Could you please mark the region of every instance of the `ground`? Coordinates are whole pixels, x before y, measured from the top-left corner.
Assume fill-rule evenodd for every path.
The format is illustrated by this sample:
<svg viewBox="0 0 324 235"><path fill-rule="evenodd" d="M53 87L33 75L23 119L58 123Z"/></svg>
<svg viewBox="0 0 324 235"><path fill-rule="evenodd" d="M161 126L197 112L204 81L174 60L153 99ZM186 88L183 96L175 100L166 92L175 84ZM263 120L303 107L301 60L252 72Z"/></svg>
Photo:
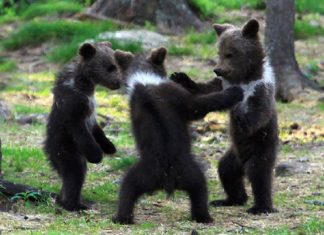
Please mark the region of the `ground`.
<svg viewBox="0 0 324 235"><path fill-rule="evenodd" d="M129 226L112 224L111 218L116 210L117 195L121 179L126 169L136 161L137 155L130 129L128 114L128 100L123 91L109 91L98 87L96 96L100 123L107 124L104 130L117 146L119 152L114 156L107 156L100 165L89 165L88 174L82 195L84 199L94 202L91 210L81 213L69 213L56 206L51 198L43 198L37 202L31 202L26 199L32 197L32 193L19 195L15 201L0 195L0 233L9 234L189 234L193 231L203 234L324 234L324 160L324 113L323 94L308 89L296 100L288 104L277 102L280 130L280 148L277 165L285 164L293 168L289 171L282 173L274 172L274 203L279 212L274 214L257 216L247 214L246 210L253 204L250 186L247 181L249 200L247 206L220 208L209 208L215 220L214 224L204 225L189 221L189 197L180 191L168 199L162 192L140 198L135 211L135 225ZM51 88L56 73L63 64L50 62L46 55L58 42L51 40L35 46L24 46L14 51L4 49L1 53L5 58L15 62L15 69L3 71L0 76L0 99L6 102L12 111L12 118L8 121L0 121L0 133L3 155L2 169L5 180L26 184L52 192L59 192L60 180L50 168L42 149L45 131L44 117L49 111L52 100ZM229 145L227 126L228 118L226 113L211 113L203 120L192 124L193 150L206 173L208 180L210 199L224 198L224 194L217 173L217 163ZM171 45L170 54L167 60L167 66L169 73L180 70L188 73L197 80L204 81L213 76L212 69L217 56L214 35L210 33L199 35L190 32L185 35L171 36L170 42L180 46L176 48ZM296 50L298 62L305 73L322 84L324 79L324 49L321 45L324 40L323 36L318 35L310 38L296 41ZM227 12L226 17L239 24L252 15L262 20L263 11L244 10ZM0 24L0 37L5 38L25 22L20 20L15 23ZM33 114L41 114L39 120L31 124L18 124L16 120ZM323 15L317 15L313 18L323 23Z"/></svg>

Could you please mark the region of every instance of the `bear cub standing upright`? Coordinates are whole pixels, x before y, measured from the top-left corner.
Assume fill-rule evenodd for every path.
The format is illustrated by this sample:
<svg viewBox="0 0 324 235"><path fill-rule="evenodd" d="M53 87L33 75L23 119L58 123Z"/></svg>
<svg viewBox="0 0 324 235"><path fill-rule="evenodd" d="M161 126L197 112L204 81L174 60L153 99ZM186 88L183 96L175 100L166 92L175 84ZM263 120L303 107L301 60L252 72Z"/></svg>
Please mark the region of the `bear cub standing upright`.
<svg viewBox="0 0 324 235"><path fill-rule="evenodd" d="M110 42L95 43L97 44L85 43L79 48L79 57L70 64L68 64L58 76L53 89L54 99L51 112L48 119L46 137L44 149L53 168L57 171L63 182L60 194L57 202L67 210L71 211L87 209L87 207L80 202L80 196L86 173L86 162L95 163L99 163L103 157L103 153L112 154L116 152L115 146L106 137L103 131L97 123L95 109L96 105L94 95L96 85L101 85L110 89L118 89L120 86L122 74L119 66L115 58Z"/></svg>
<svg viewBox="0 0 324 235"><path fill-rule="evenodd" d="M192 219L198 222L208 223L213 221L208 212L208 196L205 176L195 160L191 152L191 141L188 128L190 121L202 118L209 112L229 108L241 100L243 96L241 88L233 87L222 92L205 95L194 95L175 83L166 79L166 72L164 66L165 57L167 52L165 48L158 48L147 58L141 55L129 59L128 68L124 73L130 99L130 113L133 133L135 138L137 148L141 158L126 174L122 183L119 196L118 211L113 220L119 223L133 223L133 209L138 198L145 193L149 193L159 190L164 190L169 194L178 189L187 192L190 198Z"/></svg>
<svg viewBox="0 0 324 235"><path fill-rule="evenodd" d="M230 148L222 158L219 163L218 171L221 182L228 197L223 200L216 200L210 203L215 206L223 206L242 205L246 203L247 199L243 178L246 173L251 183L254 199L254 206L247 211L252 214L269 213L277 211L273 208L272 193L272 175L277 153L278 137L277 117L275 107L275 80L273 72L268 60L265 56L263 49L258 36L259 24L254 18L245 24L242 29L236 28L235 26L228 24L219 25L215 23L214 27L219 37L219 60L214 71L216 75L221 77L223 89L238 84L244 91L244 99L231 109L230 114L230 134L232 143ZM195 93L204 93L219 89L217 79L205 84L196 83L183 73L171 75L171 79L181 84L189 90Z"/></svg>

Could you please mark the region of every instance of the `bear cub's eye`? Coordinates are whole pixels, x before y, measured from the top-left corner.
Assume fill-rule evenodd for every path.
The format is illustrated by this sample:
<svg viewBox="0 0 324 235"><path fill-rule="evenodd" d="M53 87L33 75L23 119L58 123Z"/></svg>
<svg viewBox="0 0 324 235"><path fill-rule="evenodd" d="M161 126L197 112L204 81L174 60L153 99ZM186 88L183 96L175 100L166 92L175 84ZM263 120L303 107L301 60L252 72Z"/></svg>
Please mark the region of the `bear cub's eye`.
<svg viewBox="0 0 324 235"><path fill-rule="evenodd" d="M115 65L111 65L107 67L107 71L110 72L112 72L116 70L116 66Z"/></svg>

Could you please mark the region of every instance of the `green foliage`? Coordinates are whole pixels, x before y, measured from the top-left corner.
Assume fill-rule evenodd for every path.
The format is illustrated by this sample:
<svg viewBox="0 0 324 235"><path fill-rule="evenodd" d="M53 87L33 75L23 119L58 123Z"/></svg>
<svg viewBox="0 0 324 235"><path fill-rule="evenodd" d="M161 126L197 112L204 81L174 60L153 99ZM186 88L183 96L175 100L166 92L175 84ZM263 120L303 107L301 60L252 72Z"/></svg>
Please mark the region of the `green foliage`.
<svg viewBox="0 0 324 235"><path fill-rule="evenodd" d="M6 58L4 57L0 57L0 72L9 72L15 70L17 66L16 67L16 62L11 59Z"/></svg>
<svg viewBox="0 0 324 235"><path fill-rule="evenodd" d="M41 200L42 196L42 194L38 192L28 191L27 192L23 192L15 194L15 195L10 198L11 201L16 201L21 200L26 201L31 200L36 201Z"/></svg>
<svg viewBox="0 0 324 235"><path fill-rule="evenodd" d="M111 171L115 171L122 170L129 167L130 166L134 164L138 160L133 156L126 156L128 157L122 156L124 157L117 157L109 159L109 164L111 168Z"/></svg>
<svg viewBox="0 0 324 235"><path fill-rule="evenodd" d="M181 56L193 54L194 51L192 47L190 46L178 46L173 44L168 47L168 53L171 55L177 56Z"/></svg>
<svg viewBox="0 0 324 235"><path fill-rule="evenodd" d="M188 43L192 43L194 44L198 43L206 45L212 44L216 42L216 34L214 31L210 31L205 33L198 33L193 30L186 34L185 38L185 42Z"/></svg>
<svg viewBox="0 0 324 235"><path fill-rule="evenodd" d="M310 22L303 20L298 20L295 22L294 29L295 35L295 39L305 39L316 36L320 35L324 35L324 28L319 25L314 25L310 24Z"/></svg>
<svg viewBox="0 0 324 235"><path fill-rule="evenodd" d="M4 156L10 161L9 164L14 170L16 172L22 172L24 169L29 168L34 166L39 167L39 163L35 160L44 159L45 159L42 150L36 148L22 147L4 147L2 151Z"/></svg>
<svg viewBox="0 0 324 235"><path fill-rule="evenodd" d="M117 29L117 27L112 21L96 22L97 23L63 20L58 20L49 22L37 20L35 20L20 27L17 31L13 33L2 43L3 47L9 50L14 50L29 45L37 45L47 41L52 40L56 42L57 46L52 49L48 55L48 59L53 62L60 63L65 63L76 55L79 45L86 40L95 38L100 32L107 31L113 31ZM136 53L142 50L142 45L138 42L124 42L113 39L110 40L114 49L118 48L119 49L129 51Z"/></svg>
<svg viewBox="0 0 324 235"><path fill-rule="evenodd" d="M263 0L189 0L189 4L195 9L197 9L200 14L205 18L209 18L215 16L225 11L225 9L240 9L243 7L247 7L255 9L263 9L265 8L265 4Z"/></svg>
<svg viewBox="0 0 324 235"><path fill-rule="evenodd" d="M34 105L30 106L28 106L20 104L16 104L14 107L15 113L19 115L24 114L41 114L49 112L47 111L49 110L43 107Z"/></svg>
<svg viewBox="0 0 324 235"><path fill-rule="evenodd" d="M317 13L324 14L324 1L320 0L295 0L296 11L299 13Z"/></svg>
<svg viewBox="0 0 324 235"><path fill-rule="evenodd" d="M16 31L11 34L2 44L5 49L13 50L29 45L38 45L46 41L50 40L54 40L58 42L65 42L89 39L94 37L98 34L103 31L108 31L116 30L117 26L113 22L108 20L103 22L98 22L94 23L66 20L46 21L37 20L29 22L23 25Z"/></svg>
<svg viewBox="0 0 324 235"><path fill-rule="evenodd" d="M76 2L60 1L52 1L48 2L39 2L29 5L26 10L22 12L21 17L24 19L31 19L40 16L44 16L59 15L64 13L68 13L71 14L79 12L83 9L82 5Z"/></svg>

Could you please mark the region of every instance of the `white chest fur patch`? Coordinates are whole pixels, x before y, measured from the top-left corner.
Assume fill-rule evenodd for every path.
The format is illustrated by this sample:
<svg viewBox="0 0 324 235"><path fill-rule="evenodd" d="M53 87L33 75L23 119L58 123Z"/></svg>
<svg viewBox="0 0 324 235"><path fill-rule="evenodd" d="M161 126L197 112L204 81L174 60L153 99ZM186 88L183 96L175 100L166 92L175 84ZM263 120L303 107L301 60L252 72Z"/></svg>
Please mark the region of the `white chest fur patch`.
<svg viewBox="0 0 324 235"><path fill-rule="evenodd" d="M127 81L127 92L129 96L131 96L133 92L135 87L137 84L148 85L159 85L159 84L167 82L168 80L160 76L153 73L145 72L140 71L135 73L130 76L129 77Z"/></svg>
<svg viewBox="0 0 324 235"><path fill-rule="evenodd" d="M93 127L96 123L96 101L94 96L88 96L89 103L89 107L91 111L91 115L86 119L86 124L89 130L92 130Z"/></svg>
<svg viewBox="0 0 324 235"><path fill-rule="evenodd" d="M74 79L68 79L64 81L63 84L65 86L69 87L73 89L75 87L74 83L75 85L75 83Z"/></svg>
<svg viewBox="0 0 324 235"><path fill-rule="evenodd" d="M250 97L254 95L256 87L261 84L263 85L274 86L275 81L274 76L273 70L269 62L267 61L265 61L263 67L263 74L261 79L254 81L251 82L247 84L242 84L240 85L244 92L244 96L243 103L245 103L248 99Z"/></svg>
<svg viewBox="0 0 324 235"><path fill-rule="evenodd" d="M249 98L254 96L255 91L258 85L264 85L270 88L274 88L275 84L275 78L272 67L271 66L268 60L266 60L263 65L263 71L262 78L251 82L247 84L239 84L239 86L243 89L244 95L243 101L240 103L240 107L246 112L248 111L248 102L247 102ZM232 86L229 82L223 79L222 78L223 89L226 89ZM270 95L274 97L273 91Z"/></svg>

